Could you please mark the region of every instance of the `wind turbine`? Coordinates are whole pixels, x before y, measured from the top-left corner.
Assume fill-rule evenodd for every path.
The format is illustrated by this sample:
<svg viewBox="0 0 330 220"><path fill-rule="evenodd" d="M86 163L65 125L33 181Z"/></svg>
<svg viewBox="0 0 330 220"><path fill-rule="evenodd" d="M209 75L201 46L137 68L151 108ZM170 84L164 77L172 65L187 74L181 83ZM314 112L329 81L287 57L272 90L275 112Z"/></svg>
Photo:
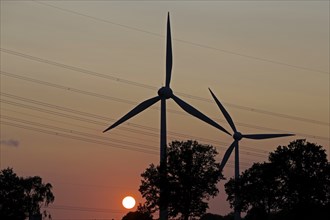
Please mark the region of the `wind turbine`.
<svg viewBox="0 0 330 220"><path fill-rule="evenodd" d="M171 76L172 66L172 45L171 41L170 18L168 12L167 23L167 30L166 53L166 77L165 86L160 88L158 91L158 95L143 102L138 105L134 108L112 125L103 131L104 132L108 131L112 129L138 114L154 104L159 101L161 101L161 117L160 140L160 174L161 178L160 195L160 220L168 220L168 213L167 206L168 208L166 179L167 173L166 169L167 165L167 157L166 148L167 144L166 125L166 100L170 98L174 100L182 109L188 113L213 126L230 135L231 134L217 123L181 99L175 95L170 87Z"/></svg>
<svg viewBox="0 0 330 220"><path fill-rule="evenodd" d="M235 180L239 180L239 141L243 138L259 140L264 139L276 138L281 137L292 136L295 134L243 134L238 131L237 130L231 117L224 107L217 98L214 94L210 88L209 90L212 96L215 101L232 129L234 133L232 137L233 137L234 141L233 142L227 150L224 155L220 165L220 171L222 171L228 160L234 148L235 148ZM240 210L238 206L239 200L237 193L235 193L235 209L234 207L235 220L240 220L241 218L240 214Z"/></svg>

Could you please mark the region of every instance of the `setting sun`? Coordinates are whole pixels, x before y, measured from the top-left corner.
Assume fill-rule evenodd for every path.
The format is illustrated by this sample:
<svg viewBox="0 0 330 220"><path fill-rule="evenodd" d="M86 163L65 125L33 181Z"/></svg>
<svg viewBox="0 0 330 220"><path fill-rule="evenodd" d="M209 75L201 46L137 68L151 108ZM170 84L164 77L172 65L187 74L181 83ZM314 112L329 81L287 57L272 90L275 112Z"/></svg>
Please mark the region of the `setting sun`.
<svg viewBox="0 0 330 220"><path fill-rule="evenodd" d="M134 198L130 196L126 196L122 201L122 205L127 209L132 209L135 205L136 203Z"/></svg>

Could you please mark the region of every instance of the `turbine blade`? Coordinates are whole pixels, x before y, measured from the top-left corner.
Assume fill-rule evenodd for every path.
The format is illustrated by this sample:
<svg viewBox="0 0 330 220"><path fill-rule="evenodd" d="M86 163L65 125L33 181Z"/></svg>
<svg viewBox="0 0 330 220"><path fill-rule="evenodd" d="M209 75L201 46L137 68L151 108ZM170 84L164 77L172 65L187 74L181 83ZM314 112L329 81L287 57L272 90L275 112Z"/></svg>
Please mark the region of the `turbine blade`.
<svg viewBox="0 0 330 220"><path fill-rule="evenodd" d="M225 153L220 165L220 169L221 173L228 160L234 148L237 146L238 142L238 141L235 140L230 146Z"/></svg>
<svg viewBox="0 0 330 220"><path fill-rule="evenodd" d="M230 133L221 126L205 115L198 110L182 100L173 94L171 98L185 111L190 114L211 125L228 134L231 135Z"/></svg>
<svg viewBox="0 0 330 220"><path fill-rule="evenodd" d="M224 116L234 132L235 132L236 134L237 130L232 119L229 114L224 107L217 98L214 94L210 88L209 89L209 90L213 98L217 104Z"/></svg>
<svg viewBox="0 0 330 220"><path fill-rule="evenodd" d="M171 35L170 20L170 16L168 12L167 27L167 35L166 40L167 38L166 49L166 87L169 87L170 85L171 78L172 64L172 48Z"/></svg>
<svg viewBox="0 0 330 220"><path fill-rule="evenodd" d="M133 109L125 115L112 125L103 131L104 132L105 132L116 127L117 126L129 119L143 111L160 100L160 97L158 96L151 98L143 102L138 105Z"/></svg>
<svg viewBox="0 0 330 220"><path fill-rule="evenodd" d="M254 139L258 140L261 139L267 139L274 138L283 137L290 136L294 136L294 134L243 134L242 136L243 138Z"/></svg>

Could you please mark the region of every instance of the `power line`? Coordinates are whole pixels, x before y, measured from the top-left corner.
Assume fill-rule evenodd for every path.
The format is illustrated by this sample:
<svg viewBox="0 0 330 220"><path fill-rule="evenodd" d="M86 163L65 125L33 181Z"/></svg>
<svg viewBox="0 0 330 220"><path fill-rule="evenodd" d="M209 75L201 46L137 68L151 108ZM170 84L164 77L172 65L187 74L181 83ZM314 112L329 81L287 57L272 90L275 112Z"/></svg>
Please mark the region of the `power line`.
<svg viewBox="0 0 330 220"><path fill-rule="evenodd" d="M91 128L92 127L83 126L65 121L54 120L53 118L45 117L41 117L39 114L38 116L24 112L17 111L12 109L4 108L1 106L0 110L5 111L7 111L11 113L17 113L26 116L28 116L36 118L50 121L54 122L68 125L85 129L91 130L95 132L100 132L100 130ZM33 108L29 108L32 106L23 105L16 102L6 103L6 101L2 102L0 99L0 103L5 103L11 105L17 106L32 110L36 110ZM121 136L125 138L131 138L131 136L123 134L121 131L120 133L116 133L117 136ZM141 138L141 136L136 136L135 135L134 140L147 141L146 139ZM44 109L40 109L39 112L42 112L55 115L59 115L55 112L51 113L49 112L45 112ZM126 131L134 132L135 133L139 133L139 130L135 129L126 129ZM70 118L70 116L66 114L61 114L60 116L68 118ZM105 123L96 122L92 124L96 124L100 125L105 126ZM151 137L155 137L157 136L151 135L147 135ZM84 121L84 118L81 118L81 121ZM154 143L157 144L156 140ZM124 129L122 130L125 130L125 126Z"/></svg>
<svg viewBox="0 0 330 220"><path fill-rule="evenodd" d="M119 102L132 105L136 105L140 103L136 102L135 102L111 96L96 93L78 89L53 83L48 82L39 80L32 78L27 77L4 71L0 71L0 74L5 76L14 78L26 81L43 85L68 91L73 92L79 93L81 94L95 97L105 99ZM174 110L172 109L168 109L168 111L176 114L187 115L181 111ZM314 121L314 124L329 126L330 124L325 122L318 121ZM151 109L155 109L159 110L159 107L151 107ZM222 122L226 122L223 119Z"/></svg>
<svg viewBox="0 0 330 220"><path fill-rule="evenodd" d="M71 109L64 107L51 104L42 102L13 95L5 93L0 93L0 95L6 97L11 98L25 102L35 104L62 111L66 111L75 114L79 114L88 117L96 118L101 120L112 121L117 121L114 119L105 117L98 115L93 114L80 111ZM151 135L155 135L158 136L159 130L159 129L147 126L145 126L133 123L127 123L127 125L143 129L154 132L156 132ZM104 123L96 122L92 120L88 119L81 118L76 116L72 116L70 115L69 117L76 120L86 121L92 123L102 125L104 126ZM36 110L58 115L63 117L63 113L53 112L55 111L49 110L44 110L37 107L30 107L32 106L28 107ZM169 131L168 133L171 135L179 135L191 138L195 138L193 136L181 134L182 133L173 132ZM2 102L18 106L27 106L21 104L5 100L2 99ZM313 138L326 139L326 137L313 136ZM209 139L201 138L208 141L212 141ZM303 134L302 136L308 136L307 134ZM201 137L196 137L199 138Z"/></svg>
<svg viewBox="0 0 330 220"><path fill-rule="evenodd" d="M7 116L2 114L1 117L1 118L18 122L26 124L35 126L64 132L85 137L87 137L99 140L110 141L114 142L115 144L119 146L121 145L120 143L131 145L141 148L151 150L158 150L154 147L156 146L151 146L144 144L140 144L135 142L131 142L123 140L119 140L114 138L112 138L96 135L88 134L90 133L81 132L69 129L57 127L56 126L48 125L43 124L25 120L16 118L15 117Z"/></svg>
<svg viewBox="0 0 330 220"><path fill-rule="evenodd" d="M107 95L100 94L83 90L78 89L62 85L39 80L19 75L3 71L0 71L0 74L5 76L14 78L26 81L43 85L72 92L95 97L109 100L123 103L132 105L136 105L139 104L138 102L130 101L126 99L123 99ZM171 109L168 109L168 111L173 113L185 115L183 112ZM160 110L160 108L158 107L151 107L151 109Z"/></svg>
<svg viewBox="0 0 330 220"><path fill-rule="evenodd" d="M131 188L119 186L111 186L101 185L89 184L79 183L75 183L69 182L71 183L65 182L55 182L54 186L55 185L71 185L75 187L80 187L97 188L114 189L132 190L136 190L136 188Z"/></svg>
<svg viewBox="0 0 330 220"><path fill-rule="evenodd" d="M130 147L117 145L114 145L107 142L99 141L87 138L70 135L56 131L52 131L44 129L37 128L29 126L19 124L1 120L1 124L7 125L32 131L36 131L42 133L53 135L57 136L71 139L76 140L92 143L101 145L109 147L127 150L134 151L142 153L157 155L158 155L158 153L154 151L150 151L137 148Z"/></svg>
<svg viewBox="0 0 330 220"><path fill-rule="evenodd" d="M100 98L109 99L114 101L123 102L128 104L137 105L138 103L130 101L123 99L116 98L104 95L99 94L76 89L56 84L38 80L26 77L21 76L14 74L2 71L1 70L1 75L5 75L11 77L40 84L57 88L64 89L68 91L70 91L80 93L86 95L94 96ZM326 140L329 140L329 138L320 136L316 136L308 134L299 133L277 129L270 128L242 123L238 122L237 124L244 127L252 128L262 130L274 131L279 132L285 132L296 133L296 134L308 137ZM169 109L169 112L182 115L186 115L182 112L181 112ZM0 93L3 95L8 97L9 96L14 96L4 93ZM152 107L152 109L156 109L158 110L160 109L156 107ZM222 120L220 121L224 122L226 121Z"/></svg>
<svg viewBox="0 0 330 220"><path fill-rule="evenodd" d="M79 137L62 133L56 131L52 131L38 128L33 127L15 123L10 122L1 120L0 121L1 124L19 128L46 134L53 135L70 139L86 142L106 146L127 150L134 151L142 153L150 154L154 155L158 155L158 153L147 151L139 149L135 149L131 147L123 146L115 146L113 145L109 146L109 143L104 142L90 139L82 137ZM228 163L229 167L233 168L233 165ZM243 163L243 166L241 167L247 168Z"/></svg>
<svg viewBox="0 0 330 220"><path fill-rule="evenodd" d="M1 107L1 109L0 110L5 111L7 111L11 113L16 113L26 116L24 117L29 116L35 118L41 119L58 123L63 124L67 124L73 126L91 130L100 132L99 131L98 129L92 129L92 128L79 125L71 123L69 123L66 121L62 121L56 120L46 117L42 117L38 115L29 114L25 112L22 112L14 110ZM267 154L268 152L264 150L254 149L256 148L251 148L251 151L258 152L258 154L248 152L248 151L243 150L243 155L259 156L263 158L264 158L263 154ZM122 134L123 133L117 133L116 135L125 137L126 138L131 138L131 136ZM146 142L146 141L150 142L150 140L143 139L135 136L134 139L135 140L141 140ZM158 144L158 142L157 141L153 141L151 142L155 144L152 146L157 146ZM224 142L215 141L213 142L217 142L216 144L222 143L225 144ZM175 139L174 136L170 135L169 137L173 139ZM249 147L242 146L244 147L242 148L249 149ZM225 149L225 147L220 147L221 149ZM25 106L25 108L29 109L28 106ZM194 138L200 140L199 136L198 138ZM102 187L106 187L104 186L99 186ZM134 132L137 133L137 132L138 131ZM19 103L14 103L17 104Z"/></svg>
<svg viewBox="0 0 330 220"><path fill-rule="evenodd" d="M244 146L240 146L244 148L242 149L241 151L242 155L246 155L249 156L265 158L265 157L268 152L267 151L263 151L258 149ZM213 142L217 144L221 143L225 145L229 145L228 144L220 141L210 140L211 139L206 139L208 143ZM78 134L80 134L84 136L84 137L87 135L80 133L82 132L74 132L72 133ZM254 152L259 151L259 153L254 153L247 151L247 150L256 151ZM65 130L70 132L71 134L73 129L65 129ZM81 121L83 121L79 118L75 117L74 119ZM197 137L197 140L204 139L206 138L203 138ZM195 138L196 140L196 137L189 136L190 140L191 138ZM100 137L93 136L93 138L97 138L98 139ZM188 135L178 134L182 136L186 136ZM225 147L221 147L219 148L226 149ZM31 124L30 122L26 122L26 123ZM40 109L36 109L39 111L40 111ZM46 113L51 113L47 111ZM5 100L2 100L2 102L3 104L3 101ZM4 102L5 103L6 103L9 104L6 102ZM36 110L33 108L32 108L32 109ZM11 103L9 102L10 105ZM27 106L22 106L25 107ZM90 122L92 121L87 121ZM47 126L49 127L48 124ZM63 116L62 114L61 116ZM244 149L246 150L242 150ZM32 123L33 125L33 122ZM263 154L260 154L261 153Z"/></svg>
<svg viewBox="0 0 330 220"><path fill-rule="evenodd" d="M37 123L20 119L18 119L6 116L2 116L2 118L24 123L31 125L31 124L37 126L49 128L55 128L55 130L59 130L63 131L63 130L71 134L71 133L81 135L84 137L90 137L98 139L103 139L108 140L108 138L100 137L102 136L90 135L85 133L73 131L72 129L65 129L47 125L42 125L39 123ZM251 147L242 146L240 146L244 148L244 150L241 150L241 154L244 155L256 157L265 158L265 157L268 152L263 150L256 149ZM208 139L208 142L213 142L217 144L221 143L225 145L227 145L228 144L220 141L216 141ZM13 103L9 102L8 102L4 100L1 100L2 103L11 104ZM133 144L134 147L137 144L123 141L127 144ZM253 153L246 150L248 150L257 152L259 153ZM198 141L199 140L204 138L197 137ZM226 147L225 147L221 147L219 148L226 149ZM183 133L178 135L183 136ZM79 121L83 121L83 117L82 119ZM37 111L41 111L40 109ZM76 118L74 119L78 119L80 118ZM191 135L189 138L191 139ZM25 112L24 115L26 115ZM37 116L32 116L35 117Z"/></svg>
<svg viewBox="0 0 330 220"><path fill-rule="evenodd" d="M69 115L62 113L50 110L39 108L40 107L31 106L19 103L1 99L1 103L3 103L15 106L22 107L28 109L37 111L49 114L51 114L67 118L80 121L81 122L85 122L103 126L103 127L107 124L88 119L76 116ZM138 129L134 129L125 127L121 128L118 128L118 129L135 133L146 135L153 137L157 137L158 135L154 133L143 131Z"/></svg>
<svg viewBox="0 0 330 220"><path fill-rule="evenodd" d="M55 112L51 110L47 110L43 109L14 102L1 99L1 103L17 106L42 112L50 114L54 114L59 116L68 118L80 121L84 121L89 123L98 124L103 124L89 119L87 120L83 118L76 116L69 115L57 112ZM227 145L227 143L219 141L189 135L173 132L169 132L170 136L168 136L173 138L173 136L180 137L182 137L190 139L195 139L204 141L210 143ZM242 146L240 147L242 147L245 149L257 152L258 153L252 153L248 151L244 150L241 150L242 153L249 155L261 157L265 157L260 154L265 154L269 152L250 147ZM154 133L147 132L134 129L128 131L131 131L129 132L140 133L150 136L150 135L154 137L157 136L157 137L160 135L154 135ZM225 147L221 147L219 148L226 149ZM155 132L158 129L154 129ZM125 129L125 127L122 128Z"/></svg>
<svg viewBox="0 0 330 220"><path fill-rule="evenodd" d="M273 60L254 56L240 53L213 47L211 46L201 44L180 39L173 38L175 39L172 40L187 44L199 47L217 51L229 54L246 58L275 64L303 70L308 71L316 72L329 75L329 72L301 66L289 64L287 63ZM152 32L142 29L131 26L121 24L107 20L88 15L75 11L63 8L46 3L42 2L34 1L36 3L40 4L59 10L69 13L89 18L98 21L109 24L118 26L122 28L128 29L140 32L159 37L165 38L165 36L157 33Z"/></svg>
<svg viewBox="0 0 330 220"><path fill-rule="evenodd" d="M35 61L55 66L70 70L77 72L83 73L89 75L95 76L101 78L110 80L136 86L148 89L157 89L157 87L152 86L145 84L132 81L123 79L118 77L111 76L106 74L99 73L94 71L92 71L78 67L73 66L60 63L54 61L48 60L34 56L11 50L6 49L4 48L0 48L0 51L13 55L21 57Z"/></svg>
<svg viewBox="0 0 330 220"><path fill-rule="evenodd" d="M111 213L117 213L121 214L122 213L126 213L126 211L112 209L100 208L95 208L83 207L77 206L59 205L52 205L46 208L53 209L59 209L63 210L78 211L94 212Z"/></svg>
<svg viewBox="0 0 330 220"><path fill-rule="evenodd" d="M0 95L5 97L12 98L26 102L35 104L45 106L49 108L56 109L62 111L66 111L74 114L78 114L82 115L86 117L90 117L99 119L103 121L115 121L115 119L105 117L93 114L80 111L71 109L64 107L42 102L13 95L5 93L0 93ZM155 133L159 133L159 129L154 128L152 127L144 126L137 124L132 123L128 123L128 125L138 128L146 129L146 130L155 132L153 135L159 136ZM307 134L297 133L295 134L305 137L309 137L317 139L328 140L329 140L329 138L321 136L315 136ZM191 138L196 138L188 135L184 135L180 133L173 132L169 132L170 135L179 135ZM69 116L72 118L76 120L82 120L86 121L86 119L82 119L76 116ZM61 113L54 112L51 110L46 110L46 112L50 112L52 114L60 115L61 117ZM295 133L289 131L275 130L278 131L284 132ZM213 140L203 138L199 138L207 141L211 141ZM40 108L35 107L31 107L35 109L40 110ZM91 121L91 123L96 123L91 120L87 119Z"/></svg>
<svg viewBox="0 0 330 220"><path fill-rule="evenodd" d="M34 110L41 112L48 113L46 114L56 115L80 121L80 122L84 121L88 123L98 124L99 125L104 123L102 123L93 121L93 120L83 118L76 116L69 115L50 110L46 110L41 108L36 107L22 104L15 102L9 101L2 99L1 98L1 103L3 103L16 106ZM213 140L205 138L188 135L169 131L169 137L174 139L178 137L199 140L209 143L212 143L217 145L220 144L226 145L228 144L222 141L214 140ZM252 147L248 147L243 145L241 147L243 148L241 152L244 154L264 158L263 154L264 155L268 153L267 151L258 149ZM154 137L158 137L159 135L157 134L139 130L135 129L131 129L130 132L138 133ZM154 132L155 131L159 132L158 130L153 128L147 127L150 131ZM248 150L253 151L257 153L252 153L246 150ZM135 124L130 125L136 125L136 127L140 127L139 125ZM121 129L126 130L128 129L124 127ZM225 147L221 147L219 148L226 149L226 147ZM69 110L73 111L75 110L67 109ZM78 110L77 113L81 113ZM55 107L56 109L56 106L52 106ZM25 112L24 115L26 115ZM142 128L143 130L143 125Z"/></svg>
<svg viewBox="0 0 330 220"><path fill-rule="evenodd" d="M45 59L15 51L6 49L4 48L0 48L0 51L9 54L17 56L31 60L59 67L73 71L79 72L85 74L102 78L117 82L135 86L147 89L150 89L154 91L158 89L157 87L120 78L100 73L88 70L78 67L68 65ZM311 123L321 125L330 126L330 123L316 120L279 113L253 108L246 106L238 105L224 102L225 105L238 109L266 115L294 120L302 122ZM175 92L181 96L192 99L206 102L211 103L215 102L213 100L201 97L191 95L179 92Z"/></svg>

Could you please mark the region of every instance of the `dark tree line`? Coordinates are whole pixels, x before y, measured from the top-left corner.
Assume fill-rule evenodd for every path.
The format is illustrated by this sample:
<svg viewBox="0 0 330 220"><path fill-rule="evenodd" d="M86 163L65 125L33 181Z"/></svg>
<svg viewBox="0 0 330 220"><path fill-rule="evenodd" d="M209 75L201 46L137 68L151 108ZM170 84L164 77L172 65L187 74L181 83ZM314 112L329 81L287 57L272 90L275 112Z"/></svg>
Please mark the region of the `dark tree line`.
<svg viewBox="0 0 330 220"><path fill-rule="evenodd" d="M234 205L234 190L237 185L240 202L240 208L246 213L245 220L301 220L330 219L330 166L324 149L319 145L302 140L292 141L288 146L279 146L274 152L270 153L268 161L263 163L256 163L241 174L239 180L230 179L225 185L228 200L233 208ZM169 175L168 180L170 196L169 195L170 219L230 220L234 219L232 212L225 216L217 215L209 213L205 214L207 206L207 199L215 196L218 192L216 185L222 176L219 171L219 163L215 162L216 151L212 146L199 144L193 141L181 142L173 141L168 148L168 169ZM158 210L159 192L159 167L152 164L142 175L142 182L140 189L142 196L146 199L146 203L139 208L137 212L132 212L129 219L134 220L137 214L145 213L146 220L152 220L151 214Z"/></svg>
<svg viewBox="0 0 330 220"><path fill-rule="evenodd" d="M22 220L28 217L36 217L41 219L42 214L50 218L50 214L45 212L41 213L42 206L47 207L50 203L54 202L54 196L52 192L52 185L49 183L43 183L42 178L38 176L30 177L23 178L16 175L10 167L1 171L0 176L0 219L17 220Z"/></svg>
<svg viewBox="0 0 330 220"><path fill-rule="evenodd" d="M247 212L246 219L258 219L262 220L273 219L289 220L318 219L330 219L330 167L325 151L321 146L301 140L292 141L288 146L279 146L274 152L270 153L268 162L260 163L256 163L250 168L242 173L238 182L232 179L225 184L226 192L228 196L227 199L233 207L234 204L234 193L235 183L238 188L241 209Z"/></svg>
<svg viewBox="0 0 330 220"><path fill-rule="evenodd" d="M200 216L205 213L208 206L207 200L217 195L219 192L216 185L222 176L219 169L219 163L216 162L215 157L218 154L215 148L209 145L204 145L200 144L196 141L188 141L184 142L174 141L168 146L168 165L167 169L168 175L166 184L168 188L168 198L169 216L174 219L175 218L186 220ZM151 164L142 175L142 182L139 190L144 198L147 200L144 206L151 214L157 211L159 207L159 195L160 177L159 166Z"/></svg>

